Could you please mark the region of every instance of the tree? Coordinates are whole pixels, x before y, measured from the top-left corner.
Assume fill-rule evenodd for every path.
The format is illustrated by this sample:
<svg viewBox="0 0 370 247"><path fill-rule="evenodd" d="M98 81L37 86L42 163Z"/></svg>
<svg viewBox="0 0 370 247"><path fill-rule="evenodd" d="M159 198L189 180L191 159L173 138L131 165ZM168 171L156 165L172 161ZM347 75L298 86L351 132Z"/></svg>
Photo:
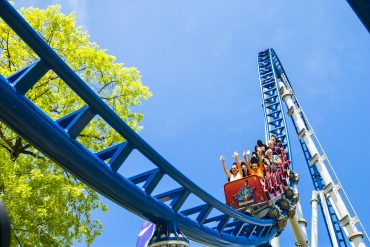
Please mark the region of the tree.
<svg viewBox="0 0 370 247"><path fill-rule="evenodd" d="M107 211L106 206L100 201L97 193L77 180L7 128L4 124L0 123L0 199L3 200L9 211L12 225L12 245L33 246L70 246L75 241L85 241L89 246L102 231L102 224L96 219L92 219L91 212L97 209ZM141 129L140 123L143 117L141 113L131 111L130 107L140 104L143 99L149 99L151 94L148 88L142 85L140 75L137 69L125 67L122 63L117 63L115 57L109 55L96 44L89 41L89 36L80 27L76 27L75 15L71 14L67 16L61 13L60 6L51 6L44 10L33 8L22 9L21 13L30 24L71 67L82 77L107 104L137 132ZM53 119L58 119L84 106L84 103L54 72L50 71L25 95ZM0 74L8 76L38 59L34 52L0 19L0 47L1 51L0 64ZM124 140L101 119L97 118L90 122L78 138L79 142L94 152Z"/></svg>

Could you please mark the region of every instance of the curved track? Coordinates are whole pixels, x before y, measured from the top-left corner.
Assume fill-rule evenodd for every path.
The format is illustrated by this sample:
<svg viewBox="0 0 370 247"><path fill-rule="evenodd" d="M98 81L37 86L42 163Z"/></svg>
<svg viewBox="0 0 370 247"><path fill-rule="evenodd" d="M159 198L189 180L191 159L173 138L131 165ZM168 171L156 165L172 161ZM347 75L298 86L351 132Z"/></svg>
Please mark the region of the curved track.
<svg viewBox="0 0 370 247"><path fill-rule="evenodd" d="M186 236L195 241L214 246L270 246L269 242L278 232L276 220L256 219L245 215L229 207L214 198L182 174L139 136L102 101L81 79L48 45L32 28L6 0L0 0L0 15L4 20L41 59L7 78L0 76L0 119L17 133L40 150L49 157L91 187L118 204L136 214L156 224L175 222ZM54 71L87 105L83 108L55 122L23 95L50 69ZM98 153L93 153L78 142L76 138L90 121L97 116L102 118L127 141L111 147ZM127 178L118 173L119 168L130 154L135 149L153 163L157 168L137 175L131 178ZM151 194L165 174L170 177L178 184L178 188L158 195ZM200 199L202 203L196 207L188 208L182 208L183 204L191 194ZM210 217L211 212L217 216Z"/></svg>

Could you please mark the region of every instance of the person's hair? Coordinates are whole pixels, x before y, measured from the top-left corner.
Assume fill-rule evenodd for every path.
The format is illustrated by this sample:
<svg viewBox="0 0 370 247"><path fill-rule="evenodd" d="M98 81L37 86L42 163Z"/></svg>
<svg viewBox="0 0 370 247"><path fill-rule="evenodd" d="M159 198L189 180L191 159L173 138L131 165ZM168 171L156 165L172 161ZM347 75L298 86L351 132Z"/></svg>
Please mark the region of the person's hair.
<svg viewBox="0 0 370 247"><path fill-rule="evenodd" d="M263 146L263 144L261 140L259 140L258 139L257 144L259 147Z"/></svg>
<svg viewBox="0 0 370 247"><path fill-rule="evenodd" d="M252 156L251 161L252 166L253 164L257 164L257 166L259 162L258 158L254 157L253 158Z"/></svg>

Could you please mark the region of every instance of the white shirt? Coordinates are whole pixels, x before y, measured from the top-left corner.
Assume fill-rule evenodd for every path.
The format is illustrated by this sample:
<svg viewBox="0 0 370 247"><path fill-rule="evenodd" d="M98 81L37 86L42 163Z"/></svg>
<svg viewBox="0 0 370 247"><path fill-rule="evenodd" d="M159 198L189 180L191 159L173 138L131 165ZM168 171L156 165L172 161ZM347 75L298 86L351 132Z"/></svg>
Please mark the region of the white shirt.
<svg viewBox="0 0 370 247"><path fill-rule="evenodd" d="M241 174L239 172L235 175L234 176L231 172L230 181L231 182L242 178Z"/></svg>

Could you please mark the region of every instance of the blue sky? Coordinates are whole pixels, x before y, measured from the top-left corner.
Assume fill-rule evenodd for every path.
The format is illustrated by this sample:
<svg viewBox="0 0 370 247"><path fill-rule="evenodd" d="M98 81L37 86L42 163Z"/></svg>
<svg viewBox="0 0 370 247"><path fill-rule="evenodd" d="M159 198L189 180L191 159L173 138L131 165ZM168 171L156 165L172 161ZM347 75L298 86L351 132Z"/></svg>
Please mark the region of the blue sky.
<svg viewBox="0 0 370 247"><path fill-rule="evenodd" d="M143 83L150 87L154 97L135 109L145 114L141 136L177 168L212 195L223 201L223 185L226 180L219 161L220 154L224 154L230 164L232 152L252 148L256 140L264 137L264 125L257 69L257 53L267 48L274 48L282 62L298 98L352 202L365 228L370 232L370 202L367 189L370 175L367 152L370 148L370 116L369 112L370 100L368 93L370 89L370 36L346 2L330 0L326 1L313 0L304 2L289 0L282 1L240 0L230 1L209 0L199 1L147 1L86 1L24 1L18 0L15 7L30 6L45 8L46 4L60 3L64 14L74 10L78 21L91 35L91 39L127 66L134 66L140 70ZM104 232L92 246L134 246L143 220L103 198L109 206L108 214L96 213L104 224ZM311 211L309 203L313 186L296 136L290 127L294 164L301 177L299 187L304 215L310 226ZM120 171L128 177L146 166L145 161L135 156ZM293 246L295 241L288 226L281 236L281 246ZM319 246L328 246L329 242L322 220L319 225ZM202 246L194 242L191 246Z"/></svg>

